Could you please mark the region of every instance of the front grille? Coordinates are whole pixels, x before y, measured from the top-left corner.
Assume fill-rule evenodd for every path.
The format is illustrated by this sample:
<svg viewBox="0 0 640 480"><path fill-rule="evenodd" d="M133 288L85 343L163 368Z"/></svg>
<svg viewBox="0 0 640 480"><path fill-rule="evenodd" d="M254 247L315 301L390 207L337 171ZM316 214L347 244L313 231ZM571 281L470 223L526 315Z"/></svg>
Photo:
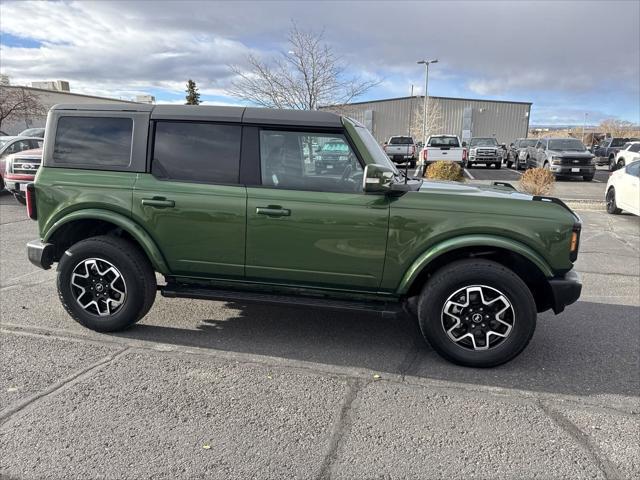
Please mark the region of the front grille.
<svg viewBox="0 0 640 480"><path fill-rule="evenodd" d="M591 160L587 158L579 158L565 157L561 157L561 163L562 165L571 166L582 166L589 165L591 164Z"/></svg>
<svg viewBox="0 0 640 480"><path fill-rule="evenodd" d="M21 159L19 160L15 159L12 164L12 173L16 174L35 175L39 167L41 162L37 160L33 160Z"/></svg>
<svg viewBox="0 0 640 480"><path fill-rule="evenodd" d="M478 149L476 155L479 156L494 157L498 154L497 153L495 150L484 150Z"/></svg>

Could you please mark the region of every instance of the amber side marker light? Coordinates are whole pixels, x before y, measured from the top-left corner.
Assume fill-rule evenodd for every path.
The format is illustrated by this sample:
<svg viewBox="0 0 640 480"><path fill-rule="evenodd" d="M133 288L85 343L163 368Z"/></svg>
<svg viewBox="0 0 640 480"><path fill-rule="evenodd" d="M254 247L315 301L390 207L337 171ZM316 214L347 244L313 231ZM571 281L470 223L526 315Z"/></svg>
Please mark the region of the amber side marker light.
<svg viewBox="0 0 640 480"><path fill-rule="evenodd" d="M570 259L573 263L577 259L579 244L581 225L576 223L573 228L571 236L570 249Z"/></svg>

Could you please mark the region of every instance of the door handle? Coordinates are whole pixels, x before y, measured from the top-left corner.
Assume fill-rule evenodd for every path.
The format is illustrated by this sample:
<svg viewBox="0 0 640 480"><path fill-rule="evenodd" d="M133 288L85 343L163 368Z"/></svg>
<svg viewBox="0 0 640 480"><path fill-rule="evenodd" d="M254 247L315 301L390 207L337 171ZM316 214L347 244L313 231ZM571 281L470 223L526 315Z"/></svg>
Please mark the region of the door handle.
<svg viewBox="0 0 640 480"><path fill-rule="evenodd" d="M270 216L275 217L290 216L291 212L289 209L285 209L280 207L272 206L267 207L256 207L256 214Z"/></svg>
<svg viewBox="0 0 640 480"><path fill-rule="evenodd" d="M156 197L152 198L143 198L141 203L145 206L149 206L159 208L168 208L176 206L174 200L168 200L162 197Z"/></svg>

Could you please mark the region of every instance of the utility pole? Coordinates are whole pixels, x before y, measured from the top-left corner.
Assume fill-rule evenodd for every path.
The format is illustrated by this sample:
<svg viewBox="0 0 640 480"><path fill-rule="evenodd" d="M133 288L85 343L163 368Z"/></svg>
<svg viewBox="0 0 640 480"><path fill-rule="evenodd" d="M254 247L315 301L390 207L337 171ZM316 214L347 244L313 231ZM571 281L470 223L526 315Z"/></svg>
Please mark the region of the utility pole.
<svg viewBox="0 0 640 480"><path fill-rule="evenodd" d="M584 145L584 138L586 125L588 113L586 112L585 111L584 118L584 119L582 131L582 137L581 139Z"/></svg>
<svg viewBox="0 0 640 480"><path fill-rule="evenodd" d="M434 63L438 63L438 59L428 61L424 60L417 61L417 64L425 64L425 92L423 110L423 141L426 145L427 118L428 106L428 85L429 65Z"/></svg>

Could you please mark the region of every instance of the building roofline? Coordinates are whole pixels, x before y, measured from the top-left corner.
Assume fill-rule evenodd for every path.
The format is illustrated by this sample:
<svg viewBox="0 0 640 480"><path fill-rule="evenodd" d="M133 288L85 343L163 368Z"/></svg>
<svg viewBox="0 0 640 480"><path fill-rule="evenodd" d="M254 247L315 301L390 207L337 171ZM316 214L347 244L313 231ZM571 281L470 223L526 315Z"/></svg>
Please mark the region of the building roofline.
<svg viewBox="0 0 640 480"><path fill-rule="evenodd" d="M75 96L80 97L114 101L125 103L138 104L141 102L138 102L109 97L104 97L92 95L70 92L57 90L45 89L34 87L29 86L13 85L3 85L2 88L17 88L31 90L39 92L55 93Z"/></svg>
<svg viewBox="0 0 640 480"><path fill-rule="evenodd" d="M503 103L527 105L531 106L532 102L511 101L505 100L480 99L474 98L447 97L441 96L429 96L430 99L456 100L461 101L472 101L492 103ZM357 102L353 102L345 104L339 104L323 106L319 108L342 107L353 105L359 105L371 103L378 103L399 100L420 99L425 97L422 95L418 95L414 96L407 96L373 100Z"/></svg>

